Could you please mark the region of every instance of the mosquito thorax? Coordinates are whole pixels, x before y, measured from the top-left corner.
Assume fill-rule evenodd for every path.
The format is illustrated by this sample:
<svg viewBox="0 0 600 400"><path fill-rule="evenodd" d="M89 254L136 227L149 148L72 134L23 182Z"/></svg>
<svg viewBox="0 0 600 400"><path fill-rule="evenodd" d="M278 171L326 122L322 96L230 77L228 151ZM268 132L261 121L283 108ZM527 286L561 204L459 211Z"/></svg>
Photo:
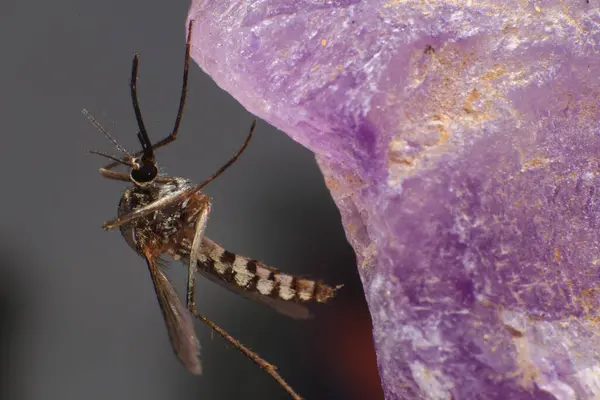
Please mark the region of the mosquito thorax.
<svg viewBox="0 0 600 400"><path fill-rule="evenodd" d="M152 241L156 243L165 243L175 240L184 223L184 218L187 212L186 207L180 203L175 203L170 206L158 210L144 217L139 218L130 223L121 225L120 230L126 241L134 250L138 250L143 241ZM154 179L144 184L136 182L124 191L118 206L118 216L124 215L162 199L177 196L194 186L190 181L183 178L174 178L166 182ZM188 202L182 199L185 204Z"/></svg>

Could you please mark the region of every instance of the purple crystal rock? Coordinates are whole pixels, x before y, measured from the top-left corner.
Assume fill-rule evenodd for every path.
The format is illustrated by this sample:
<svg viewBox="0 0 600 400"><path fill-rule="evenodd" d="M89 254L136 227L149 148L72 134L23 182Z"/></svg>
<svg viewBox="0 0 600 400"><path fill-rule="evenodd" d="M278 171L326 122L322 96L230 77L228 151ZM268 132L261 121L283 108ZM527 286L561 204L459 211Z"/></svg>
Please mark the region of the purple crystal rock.
<svg viewBox="0 0 600 400"><path fill-rule="evenodd" d="M600 11L597 0L486 1L482 2L345 0L194 0L189 14L195 21L192 58L220 85L250 110L314 152L342 216L347 236L354 249L372 317L380 374L387 399L600 399Z"/></svg>

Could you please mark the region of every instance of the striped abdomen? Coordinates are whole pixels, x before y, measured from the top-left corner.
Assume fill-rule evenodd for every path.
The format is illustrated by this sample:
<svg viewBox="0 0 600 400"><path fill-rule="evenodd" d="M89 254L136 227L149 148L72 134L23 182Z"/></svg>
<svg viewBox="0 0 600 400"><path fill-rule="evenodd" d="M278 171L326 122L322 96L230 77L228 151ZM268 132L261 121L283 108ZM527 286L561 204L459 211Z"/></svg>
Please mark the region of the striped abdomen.
<svg viewBox="0 0 600 400"><path fill-rule="evenodd" d="M247 291L279 299L304 302L310 301L325 302L335 295L336 290L342 286L333 287L311 280L283 273L258 261L254 260L229 252L213 241L205 237L202 243L202 249L199 256L198 269L205 274L209 274L228 284L233 284ZM189 255L190 242L184 239L178 252L181 257L187 259Z"/></svg>

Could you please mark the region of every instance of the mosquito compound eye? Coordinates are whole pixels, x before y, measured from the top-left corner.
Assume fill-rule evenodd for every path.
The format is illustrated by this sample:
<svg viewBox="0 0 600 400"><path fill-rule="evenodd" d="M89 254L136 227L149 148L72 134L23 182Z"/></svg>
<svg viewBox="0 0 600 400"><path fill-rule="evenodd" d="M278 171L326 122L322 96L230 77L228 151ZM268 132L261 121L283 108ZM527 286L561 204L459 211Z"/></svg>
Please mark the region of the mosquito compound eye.
<svg viewBox="0 0 600 400"><path fill-rule="evenodd" d="M145 184L152 182L158 174L158 170L156 166L152 163L144 163L140 168L131 170L130 176L134 183Z"/></svg>

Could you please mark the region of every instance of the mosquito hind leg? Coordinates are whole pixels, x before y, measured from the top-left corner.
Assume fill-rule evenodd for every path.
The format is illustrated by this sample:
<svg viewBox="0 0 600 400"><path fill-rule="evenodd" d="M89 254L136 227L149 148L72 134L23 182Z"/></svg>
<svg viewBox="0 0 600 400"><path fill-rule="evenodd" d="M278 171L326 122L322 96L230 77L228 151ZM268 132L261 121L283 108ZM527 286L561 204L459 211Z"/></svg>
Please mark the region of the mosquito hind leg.
<svg viewBox="0 0 600 400"><path fill-rule="evenodd" d="M202 240L206 227L210 210L210 204L204 195L198 196L196 195L190 199L187 207L191 216L199 212L195 225L194 237L190 251L188 270L188 277L186 297L187 307L191 313L219 334L225 339L269 374L273 378L296 400L303 400L278 373L277 368L246 347L209 319L199 313L196 307L195 300L195 294L197 262L201 251Z"/></svg>
<svg viewBox="0 0 600 400"><path fill-rule="evenodd" d="M260 367L279 383L278 384L286 390L294 400L304 400L301 396L295 392L293 388L282 378L277 371L277 367L263 359L256 353L245 346L212 321L198 312L193 301L192 303L188 303L188 308L191 313L215 331L236 348ZM191 287L188 287L188 299L195 291L195 281L193 281Z"/></svg>

